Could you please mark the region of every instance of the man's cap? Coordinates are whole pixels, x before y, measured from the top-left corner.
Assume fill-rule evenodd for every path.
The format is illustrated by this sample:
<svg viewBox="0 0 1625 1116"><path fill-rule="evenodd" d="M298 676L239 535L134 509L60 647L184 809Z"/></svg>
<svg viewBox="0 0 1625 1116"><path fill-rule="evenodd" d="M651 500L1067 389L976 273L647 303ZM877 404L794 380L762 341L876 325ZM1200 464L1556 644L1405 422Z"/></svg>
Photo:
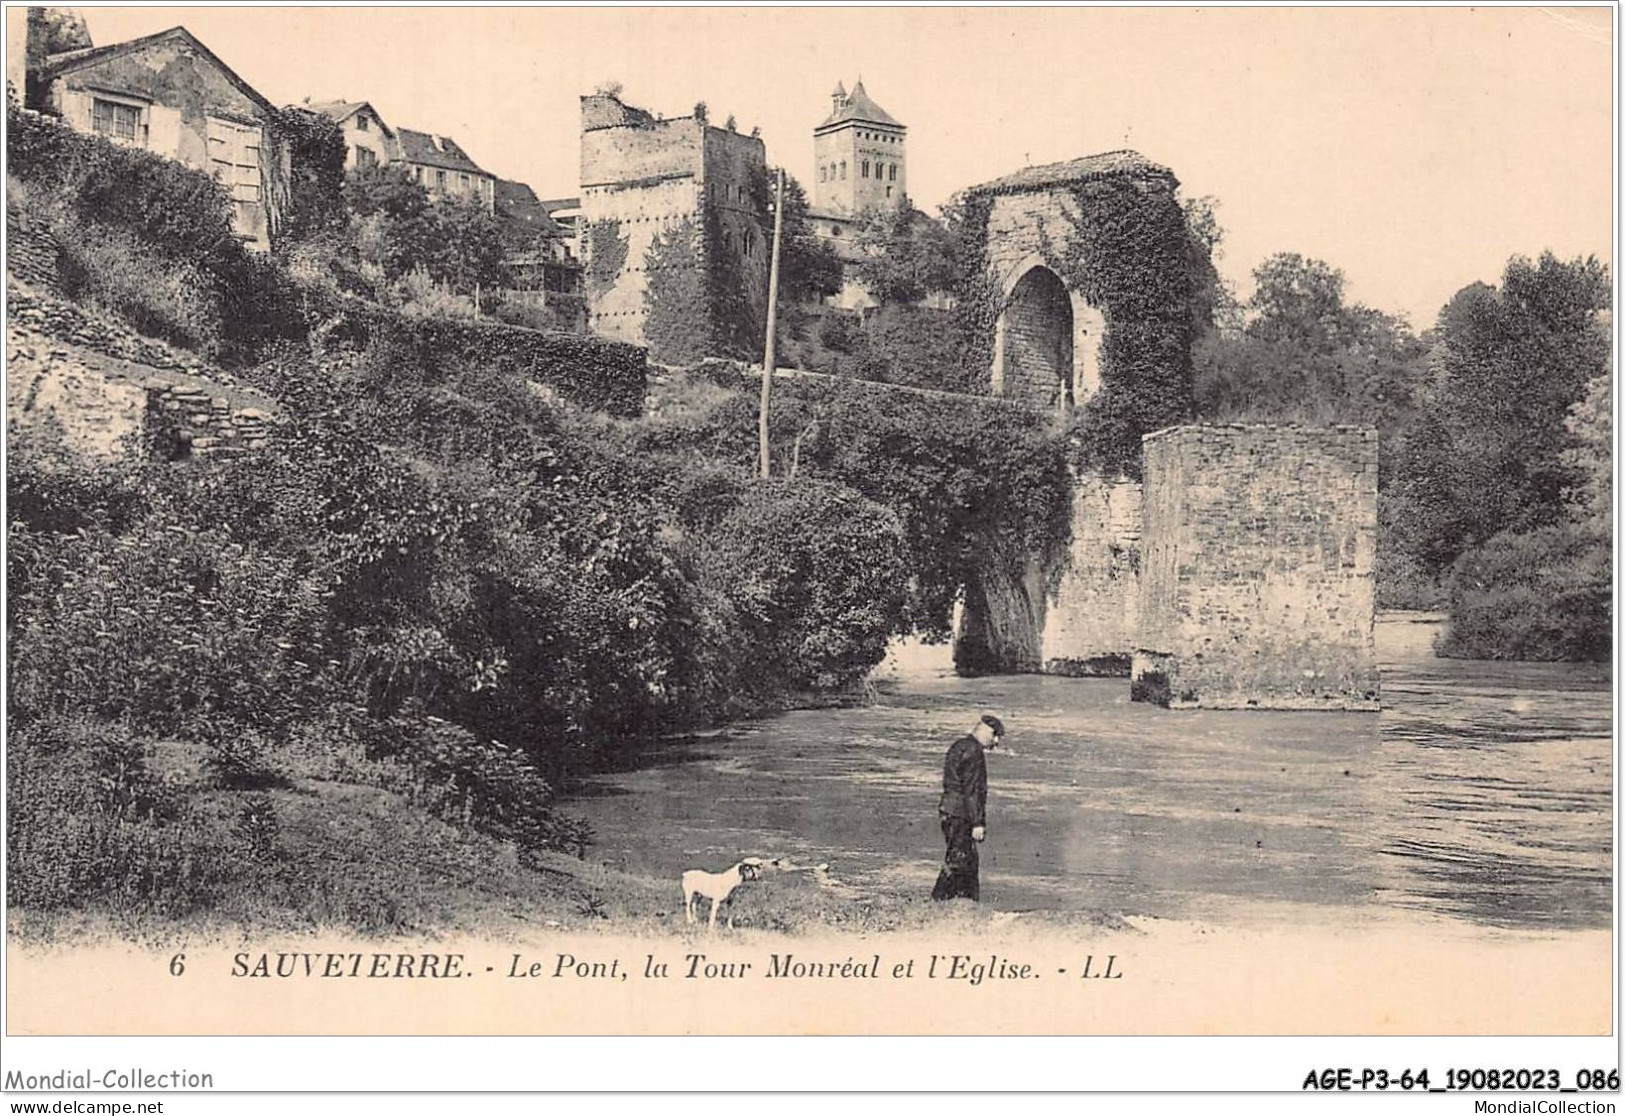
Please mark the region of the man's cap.
<svg viewBox="0 0 1625 1116"><path fill-rule="evenodd" d="M980 723L984 724L990 727L995 734L1002 737L1005 731L1002 721L997 717L991 714L984 714L980 719Z"/></svg>

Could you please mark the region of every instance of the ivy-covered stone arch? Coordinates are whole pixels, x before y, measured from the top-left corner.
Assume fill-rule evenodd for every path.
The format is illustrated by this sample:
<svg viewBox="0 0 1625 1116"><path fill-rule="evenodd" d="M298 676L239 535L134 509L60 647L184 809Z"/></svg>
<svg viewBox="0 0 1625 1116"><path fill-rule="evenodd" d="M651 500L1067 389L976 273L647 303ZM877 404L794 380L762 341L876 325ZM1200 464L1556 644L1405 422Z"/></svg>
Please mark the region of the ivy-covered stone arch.
<svg viewBox="0 0 1625 1116"><path fill-rule="evenodd" d="M1030 254L1005 272L999 284L1001 295L994 331L991 383L992 393L1045 409L1067 410L1088 400L1100 386L1100 351L1105 332L1105 315L1084 296L1068 286L1040 255Z"/></svg>
<svg viewBox="0 0 1625 1116"><path fill-rule="evenodd" d="M1078 466L1104 473L1138 475L1140 435L1186 420L1192 409L1192 349L1198 279L1193 240L1177 197L1178 183L1172 172L1131 151L1118 151L1027 169L965 191L949 206L964 273L956 304L968 360L986 368L991 392L1008 395L1012 299L1020 316L1022 286L1038 267L1055 276L1065 290L1071 315L1071 396ZM1024 400L1040 407L1050 403L1048 396Z"/></svg>

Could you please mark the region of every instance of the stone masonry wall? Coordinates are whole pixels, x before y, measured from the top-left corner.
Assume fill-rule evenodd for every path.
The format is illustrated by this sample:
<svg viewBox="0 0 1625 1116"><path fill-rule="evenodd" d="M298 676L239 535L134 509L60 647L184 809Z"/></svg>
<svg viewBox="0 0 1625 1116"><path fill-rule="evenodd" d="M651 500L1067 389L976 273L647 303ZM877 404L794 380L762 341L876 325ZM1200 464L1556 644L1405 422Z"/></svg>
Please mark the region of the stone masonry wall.
<svg viewBox="0 0 1625 1116"><path fill-rule="evenodd" d="M589 256L584 260L588 278L589 324L593 332L605 338L635 344L642 344L648 282L648 252L656 237L666 235L699 212L695 179L684 177L638 187L602 186L593 188L590 203L584 200L582 213L590 221L614 221L617 235L625 241L626 257L621 267L604 285L598 281L598 269ZM590 245L591 237L584 238L583 245Z"/></svg>
<svg viewBox="0 0 1625 1116"><path fill-rule="evenodd" d="M73 449L100 457L146 449L166 458L257 448L272 433L275 405L204 361L93 314L73 303L11 284L7 286L10 317L7 326L7 422L16 429L55 424Z"/></svg>
<svg viewBox="0 0 1625 1116"><path fill-rule="evenodd" d="M7 214L6 229L5 260L8 273L34 287L47 291L55 291L59 284L59 261L60 251L54 235L47 225L29 216L20 208Z"/></svg>
<svg viewBox="0 0 1625 1116"><path fill-rule="evenodd" d="M692 222L696 253L705 261L727 252L734 259L754 321L764 316L769 248L751 186L754 177L765 174L765 146L760 138L712 126L692 116L663 120L606 94L583 97L580 166L582 221L585 228L612 221L626 256L612 276L591 258L593 236L583 237L590 329L600 336L635 344L644 344L649 249L655 239Z"/></svg>
<svg viewBox="0 0 1625 1116"><path fill-rule="evenodd" d="M987 238L989 267L1007 299L1020 299L1025 292L1026 315L1014 306L1002 318L994 368L990 372L995 393L1015 395L1040 407L1053 407L1070 392L1069 402L1080 406L1099 385L1100 348L1106 325L1104 315L1077 291L1068 290L1059 281L1060 253L1064 253L1079 214L1077 198L1067 190L1055 190L997 195L989 211ZM1070 315L1069 334L1059 351L1034 363L1043 364L1059 359L1061 367L1054 383L1046 376L1023 383L1005 384L1006 366L1019 349L1039 341L1027 335L1039 329L1046 352L1055 350L1054 335L1047 321ZM1050 271L1064 298L1034 298L1021 282L1031 271L1023 266L1037 262ZM1042 276L1047 287L1052 276Z"/></svg>
<svg viewBox="0 0 1625 1116"><path fill-rule="evenodd" d="M1349 427L1313 429L1231 425L1174 427L1144 438L1144 517L1137 643L1133 661L1133 697L1174 707L1376 710L1379 688L1374 642L1374 572L1377 514L1377 432Z"/></svg>
<svg viewBox="0 0 1625 1116"><path fill-rule="evenodd" d="M1070 561L1048 606L1040 647L1044 673L1078 676L1128 676L1136 641L1141 535L1141 484L1127 479L1107 480L1085 474L1074 479Z"/></svg>
<svg viewBox="0 0 1625 1116"><path fill-rule="evenodd" d="M1068 233L1077 219L1077 204L1074 195L1064 189L1001 195L994 198L989 213L987 229L988 265L999 281L1020 277L1011 275L1021 263L1031 257L1044 258L1046 248L1063 247ZM1059 261L1046 261L1053 268Z"/></svg>
<svg viewBox="0 0 1625 1116"><path fill-rule="evenodd" d="M592 260L592 236L582 238L587 281L589 327L599 336L635 344L643 344L648 251L653 241L688 220L698 220L703 202L706 125L690 117L657 122L646 113L606 97L583 98L580 167L582 226L613 221L617 236L624 240L625 258L612 276L603 272L603 261Z"/></svg>

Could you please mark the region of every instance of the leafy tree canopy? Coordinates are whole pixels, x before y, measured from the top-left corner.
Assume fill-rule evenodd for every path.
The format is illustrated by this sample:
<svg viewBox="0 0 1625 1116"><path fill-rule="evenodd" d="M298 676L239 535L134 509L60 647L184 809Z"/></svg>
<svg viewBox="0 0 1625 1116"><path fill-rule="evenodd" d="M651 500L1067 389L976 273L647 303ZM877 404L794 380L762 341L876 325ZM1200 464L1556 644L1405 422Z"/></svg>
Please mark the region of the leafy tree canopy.
<svg viewBox="0 0 1625 1116"><path fill-rule="evenodd" d="M959 261L956 243L946 226L905 202L901 205L877 210L861 231L856 242L863 255L855 270L864 287L881 303L916 304L932 292L952 290L959 281Z"/></svg>

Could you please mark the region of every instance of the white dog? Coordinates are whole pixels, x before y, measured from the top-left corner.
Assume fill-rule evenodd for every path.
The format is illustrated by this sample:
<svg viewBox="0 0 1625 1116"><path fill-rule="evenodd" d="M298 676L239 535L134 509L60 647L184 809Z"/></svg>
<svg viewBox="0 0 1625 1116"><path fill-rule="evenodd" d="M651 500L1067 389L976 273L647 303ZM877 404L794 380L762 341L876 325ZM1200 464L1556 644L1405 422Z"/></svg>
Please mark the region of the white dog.
<svg viewBox="0 0 1625 1116"><path fill-rule="evenodd" d="M699 869L685 871L681 878L685 901L685 918L690 925L697 921L698 903L702 897L712 900L708 926L714 930L720 908L729 903L734 893L744 882L759 879L766 864L760 857L748 857L723 872L715 873ZM730 929L733 924L731 905L727 922Z"/></svg>

